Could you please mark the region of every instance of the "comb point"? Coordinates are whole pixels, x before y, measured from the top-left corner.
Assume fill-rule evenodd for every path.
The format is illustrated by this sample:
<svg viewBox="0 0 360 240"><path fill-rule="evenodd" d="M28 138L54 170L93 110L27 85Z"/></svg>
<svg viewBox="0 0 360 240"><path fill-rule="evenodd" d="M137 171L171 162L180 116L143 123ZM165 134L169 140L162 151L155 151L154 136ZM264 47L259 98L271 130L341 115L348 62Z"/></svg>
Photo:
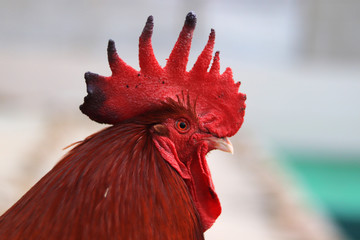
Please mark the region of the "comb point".
<svg viewBox="0 0 360 240"><path fill-rule="evenodd" d="M151 38L153 32L153 28L154 24L153 21L153 17L151 14L147 19L147 20L141 35L140 38L148 39Z"/></svg>
<svg viewBox="0 0 360 240"><path fill-rule="evenodd" d="M191 11L191 12L188 13L185 20L185 26L192 28L195 28L197 20L196 15L195 13Z"/></svg>

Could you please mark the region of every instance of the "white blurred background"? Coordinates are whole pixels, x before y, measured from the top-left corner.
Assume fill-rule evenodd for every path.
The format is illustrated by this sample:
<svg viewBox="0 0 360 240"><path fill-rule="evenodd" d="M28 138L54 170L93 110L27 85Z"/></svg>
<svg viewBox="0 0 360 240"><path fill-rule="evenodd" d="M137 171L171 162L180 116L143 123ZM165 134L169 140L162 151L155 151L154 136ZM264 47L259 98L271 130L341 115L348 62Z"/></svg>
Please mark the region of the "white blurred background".
<svg viewBox="0 0 360 240"><path fill-rule="evenodd" d="M246 93L248 98L244 126L233 139L236 155L232 157L218 153L210 154L209 162L223 206L223 214L207 233L207 239L360 239L360 29L360 2L355 0L271 0L183 1L177 0L157 1L47 1L43 0L25 1L0 0L0 213L10 206L55 164L65 152L62 148L104 127L91 121L77 109L86 94L83 73L90 71L105 75L110 74L106 56L107 39L115 40L119 56L130 65L138 69L138 38L149 14L154 16L153 48L160 64L164 65L189 11L194 11L198 18L188 67L190 68L205 45L211 27L216 31L215 50L220 50L221 68L232 67L235 81L242 81L240 91Z"/></svg>

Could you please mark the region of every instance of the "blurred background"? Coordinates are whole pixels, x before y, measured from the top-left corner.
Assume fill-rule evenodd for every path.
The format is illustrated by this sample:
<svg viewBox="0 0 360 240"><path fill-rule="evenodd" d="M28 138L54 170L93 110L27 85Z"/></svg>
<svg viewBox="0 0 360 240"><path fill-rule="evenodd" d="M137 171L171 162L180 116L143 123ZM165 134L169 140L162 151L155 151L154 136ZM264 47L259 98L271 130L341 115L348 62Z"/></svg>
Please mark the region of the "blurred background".
<svg viewBox="0 0 360 240"><path fill-rule="evenodd" d="M115 40L120 57L138 70L138 38L149 14L154 16L153 48L160 64L164 65L182 27L186 14L194 10L198 18L188 68L190 68L205 45L211 27L217 31L215 50L221 50L221 70L231 66L236 81L242 81L240 91L246 93L248 98L244 126L232 139L236 154L232 156L215 151L209 155L209 164L224 211L213 227L206 232L207 239L300 240L360 239L360 29L360 2L356 0L248 0L207 1L203 0L106 1L94 0L88 1L0 0L0 214L7 209L48 171L67 152L63 148L106 126L90 121L78 108L87 93L83 73L89 71L110 76L106 55L107 39Z"/></svg>

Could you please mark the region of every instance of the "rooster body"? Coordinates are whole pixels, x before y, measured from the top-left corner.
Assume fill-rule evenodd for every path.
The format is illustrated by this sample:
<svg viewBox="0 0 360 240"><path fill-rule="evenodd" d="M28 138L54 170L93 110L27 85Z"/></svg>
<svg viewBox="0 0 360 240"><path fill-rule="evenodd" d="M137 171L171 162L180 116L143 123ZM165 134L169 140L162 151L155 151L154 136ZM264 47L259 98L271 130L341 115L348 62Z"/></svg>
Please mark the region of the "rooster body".
<svg viewBox="0 0 360 240"><path fill-rule="evenodd" d="M181 177L161 156L153 141L154 135L164 135L170 137L164 133L155 131L154 125L185 118L190 119L180 104L175 110L165 106L158 111L158 116L154 116L154 112L139 119L134 119L126 123L116 125L108 128L87 138L73 149L19 201L0 218L0 233L1 239L32 239L62 239L66 240L79 239L118 239L120 235L122 239L203 239L199 215L192 200L187 186ZM166 125L161 131L168 131Z"/></svg>
<svg viewBox="0 0 360 240"><path fill-rule="evenodd" d="M163 69L159 66L153 54L150 39L154 22L150 15L140 38L139 57L141 70L137 71L125 64L118 56L113 41L109 40L108 55L112 76L105 77L89 72L85 74L88 94L79 109L95 121L113 125L79 142L64 158L16 203L0 217L0 239L5 240L27 239L32 240L118 239L131 240L147 239L151 240L204 239L203 233L211 227L221 212L221 206L213 184L206 160L206 153L215 149L232 152L232 146L227 137L234 135L242 125L245 107L245 95L237 91L241 83L234 84L229 67L223 74L219 73L219 52L215 54L211 69L207 72L211 57L215 34L212 30L207 44L191 71L186 73L186 65L196 18L193 13L189 13L174 49L170 55L167 65Z"/></svg>

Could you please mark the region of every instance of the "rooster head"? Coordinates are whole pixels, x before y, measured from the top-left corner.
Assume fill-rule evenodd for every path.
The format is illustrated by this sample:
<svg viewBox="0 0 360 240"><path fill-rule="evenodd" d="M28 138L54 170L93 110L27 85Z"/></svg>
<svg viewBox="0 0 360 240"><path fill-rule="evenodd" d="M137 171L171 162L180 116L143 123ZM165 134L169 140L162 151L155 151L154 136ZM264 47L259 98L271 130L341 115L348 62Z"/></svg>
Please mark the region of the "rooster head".
<svg viewBox="0 0 360 240"><path fill-rule="evenodd" d="M159 120L150 128L154 135L154 142L162 157L179 173L186 183L200 216L204 231L210 227L221 212L221 206L215 191L205 157L210 150L217 149L229 152L234 151L228 138L234 135L242 125L244 116L246 95L239 92L240 82L234 83L231 68L226 68L225 72L220 73L219 52L212 56L215 39L215 30L211 30L207 44L190 71L186 70L193 32L196 24L196 15L191 12L186 15L185 23L165 66L161 67L156 59L152 48L151 39L153 31L153 16L148 18L139 40L139 71L127 65L117 54L114 42L110 40L108 46L108 61L113 75L106 77L87 72L85 76L88 94L80 107L81 111L95 121L110 124L120 124L146 114L154 114L159 116ZM170 115L162 116L158 109L164 109L164 105ZM209 69L211 59L213 63Z"/></svg>

